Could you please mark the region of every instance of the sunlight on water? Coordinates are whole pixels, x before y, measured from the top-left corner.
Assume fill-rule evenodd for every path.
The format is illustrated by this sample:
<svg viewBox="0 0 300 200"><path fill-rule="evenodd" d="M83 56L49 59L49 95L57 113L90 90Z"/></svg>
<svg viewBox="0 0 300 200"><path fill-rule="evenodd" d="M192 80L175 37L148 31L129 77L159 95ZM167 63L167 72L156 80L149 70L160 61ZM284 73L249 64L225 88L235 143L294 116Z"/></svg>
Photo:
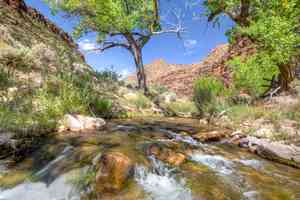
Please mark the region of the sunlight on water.
<svg viewBox="0 0 300 200"><path fill-rule="evenodd" d="M177 180L174 174L172 169L168 168L165 164L159 161L152 157L150 158L153 165L153 170L150 170L143 166L137 166L135 170L135 179L144 189L150 196L151 199L156 200L193 200L191 190L185 186L185 182L184 179Z"/></svg>
<svg viewBox="0 0 300 200"><path fill-rule="evenodd" d="M194 153L194 154L191 155L191 160L207 166L213 170L217 172L225 175L229 175L233 173L233 162L230 161L221 156L217 155L206 155Z"/></svg>
<svg viewBox="0 0 300 200"><path fill-rule="evenodd" d="M72 186L67 183L67 175L60 177L53 182L49 185L44 184L46 183L39 182L35 183L27 182L24 183L19 185L12 189L3 191L1 192L0 190L0 200L80 200L80 196L79 195L72 187Z"/></svg>
<svg viewBox="0 0 300 200"><path fill-rule="evenodd" d="M197 141L190 136L184 136L182 135L169 130L163 129L159 129L159 131L167 134L175 140L178 141L182 142L195 146L201 146L202 144Z"/></svg>

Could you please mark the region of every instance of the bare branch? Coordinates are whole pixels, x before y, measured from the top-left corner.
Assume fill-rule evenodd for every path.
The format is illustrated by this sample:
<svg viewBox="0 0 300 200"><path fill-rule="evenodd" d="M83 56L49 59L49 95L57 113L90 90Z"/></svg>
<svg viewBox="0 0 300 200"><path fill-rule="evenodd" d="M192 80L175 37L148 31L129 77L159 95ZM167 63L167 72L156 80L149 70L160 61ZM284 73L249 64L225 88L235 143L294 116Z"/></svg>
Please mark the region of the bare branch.
<svg viewBox="0 0 300 200"><path fill-rule="evenodd" d="M156 31L151 33L153 35L158 35L168 33L173 33L177 34L178 38L181 38L181 34L185 32L186 32L186 30L183 25L183 20L184 16L182 16L182 13L173 11L172 13L175 18L175 23L171 23L169 22L165 24L171 28L164 29L160 31Z"/></svg>
<svg viewBox="0 0 300 200"><path fill-rule="evenodd" d="M103 43L102 47L97 48L89 50L89 52L92 51L98 51L103 52L108 49L110 49L116 47L122 47L127 49L130 50L130 46L128 44L117 42L106 41L104 42Z"/></svg>

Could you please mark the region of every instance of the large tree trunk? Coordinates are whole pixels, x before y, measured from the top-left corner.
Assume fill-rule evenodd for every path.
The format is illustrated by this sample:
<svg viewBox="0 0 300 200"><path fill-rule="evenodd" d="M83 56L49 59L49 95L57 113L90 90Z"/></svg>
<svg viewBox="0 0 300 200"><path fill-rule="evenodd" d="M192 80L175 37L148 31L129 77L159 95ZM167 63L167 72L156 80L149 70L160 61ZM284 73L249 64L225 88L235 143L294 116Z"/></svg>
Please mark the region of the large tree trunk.
<svg viewBox="0 0 300 200"><path fill-rule="evenodd" d="M295 73L294 68L289 64L285 64L287 65L280 65L279 68L280 72L279 77L279 84L281 88L281 91L286 91L290 89L289 84L293 81L295 77Z"/></svg>
<svg viewBox="0 0 300 200"><path fill-rule="evenodd" d="M137 75L138 87L139 89L143 89L146 96L147 94L148 96L149 89L148 91L146 76L143 61L142 57L142 53L141 48L137 47L136 46L133 50L133 54L137 71Z"/></svg>
<svg viewBox="0 0 300 200"><path fill-rule="evenodd" d="M129 49L132 54L134 58L137 72L137 74L138 88L144 90L144 94L147 95L149 94L149 89L148 91L146 76L143 62L142 55L142 46L145 44L139 44L136 40L133 35L129 33L125 33L124 35L128 42L130 47Z"/></svg>

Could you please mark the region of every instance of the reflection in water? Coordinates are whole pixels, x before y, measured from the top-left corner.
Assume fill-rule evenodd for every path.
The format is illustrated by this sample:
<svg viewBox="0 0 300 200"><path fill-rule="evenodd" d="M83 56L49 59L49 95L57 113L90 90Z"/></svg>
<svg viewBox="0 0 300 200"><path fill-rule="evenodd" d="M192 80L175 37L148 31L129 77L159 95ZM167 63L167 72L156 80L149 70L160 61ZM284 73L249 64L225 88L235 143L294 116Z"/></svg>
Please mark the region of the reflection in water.
<svg viewBox="0 0 300 200"><path fill-rule="evenodd" d="M39 182L35 183L30 182L26 182L15 187L15 188L8 190L6 190L0 193L0 200L80 200L80 196L76 190L74 190L72 186L68 184L68 174L61 176L49 185L47 187L46 183Z"/></svg>
<svg viewBox="0 0 300 200"><path fill-rule="evenodd" d="M153 169L151 171L143 166L137 166L135 170L135 179L144 189L151 197L151 199L158 200L192 200L191 190L185 186L184 179L177 180L173 172L174 169L171 169L164 164L160 161L156 160L154 157L150 157L152 164Z"/></svg>

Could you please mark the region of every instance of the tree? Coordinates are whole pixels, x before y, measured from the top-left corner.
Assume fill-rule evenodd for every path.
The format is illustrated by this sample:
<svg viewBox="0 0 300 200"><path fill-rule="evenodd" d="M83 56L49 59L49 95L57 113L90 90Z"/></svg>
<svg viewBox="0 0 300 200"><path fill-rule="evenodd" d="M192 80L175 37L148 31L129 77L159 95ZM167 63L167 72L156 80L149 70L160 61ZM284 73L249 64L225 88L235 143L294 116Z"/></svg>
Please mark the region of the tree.
<svg viewBox="0 0 300 200"><path fill-rule="evenodd" d="M90 32L97 32L97 41L100 46L98 49L94 49L102 52L112 48L119 47L126 48L134 58L137 71L137 75L138 87L144 90L145 94L147 94L148 90L142 55L142 49L150 40L152 36L164 33L179 33L182 29L181 25L179 24L167 30L162 30L159 9L159 4L158 0L87 0L83 1L77 0L46 0L50 4L54 11L60 9L66 12L71 16L75 16L79 17L80 21L74 32L75 37L81 37Z"/></svg>
<svg viewBox="0 0 300 200"><path fill-rule="evenodd" d="M236 24L236 26L230 35L233 39L236 36L248 37L256 44L257 48L256 59L249 58L256 61L251 63L257 66L261 63L269 63L279 70L278 83L281 90L289 90L289 84L294 80L294 59L300 54L299 50L300 34L299 36L300 24L300 20L299 16L300 12L300 0L268 0L270 1L256 0L207 0L203 2L207 9L208 22L209 21L217 20L220 15L224 14L230 17ZM269 70L273 72L275 70Z"/></svg>

